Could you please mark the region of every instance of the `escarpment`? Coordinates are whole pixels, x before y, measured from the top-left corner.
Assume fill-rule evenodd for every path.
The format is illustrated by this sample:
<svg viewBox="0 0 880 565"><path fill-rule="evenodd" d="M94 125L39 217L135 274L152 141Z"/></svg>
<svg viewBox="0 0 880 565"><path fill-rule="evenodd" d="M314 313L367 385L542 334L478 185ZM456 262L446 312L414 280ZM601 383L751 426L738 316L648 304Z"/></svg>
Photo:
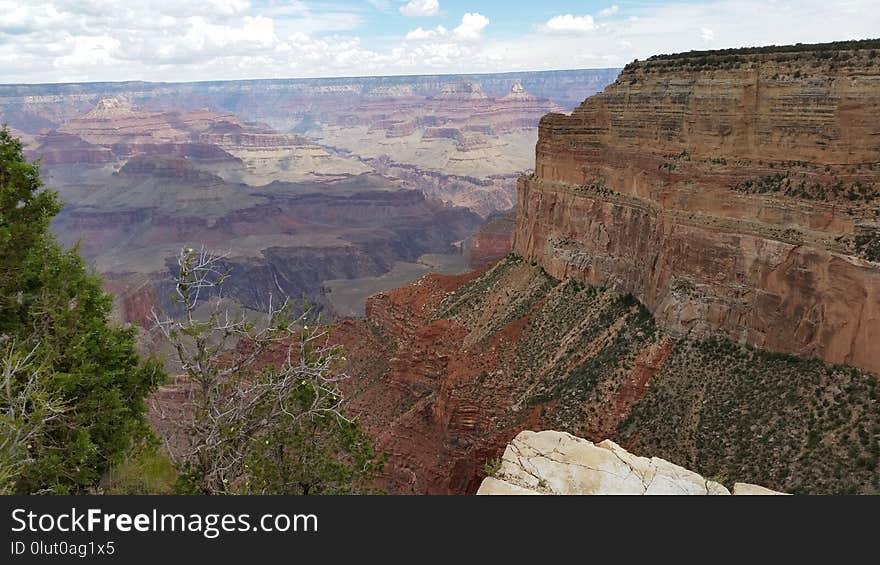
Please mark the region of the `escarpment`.
<svg viewBox="0 0 880 565"><path fill-rule="evenodd" d="M661 458L732 487L737 480L791 493L880 493L880 408L880 382L869 372L735 344L722 338L699 340L676 337L657 327L651 314L630 296L568 280L560 281L514 255L489 268L463 275L427 275L415 283L369 298L364 319L348 320L335 327L332 336L346 351L348 380L343 383L349 416L357 418L389 458L378 485L392 493L473 493L498 462L508 443L524 430L558 430L598 443L610 439L631 452Z"/></svg>
<svg viewBox="0 0 880 565"><path fill-rule="evenodd" d="M550 114L541 121L534 175L520 179L514 250L558 278L572 278L635 295L672 334L705 337L717 332L739 342L880 372L880 195L880 49L875 41L662 56L628 65L613 85L587 100L570 115Z"/></svg>

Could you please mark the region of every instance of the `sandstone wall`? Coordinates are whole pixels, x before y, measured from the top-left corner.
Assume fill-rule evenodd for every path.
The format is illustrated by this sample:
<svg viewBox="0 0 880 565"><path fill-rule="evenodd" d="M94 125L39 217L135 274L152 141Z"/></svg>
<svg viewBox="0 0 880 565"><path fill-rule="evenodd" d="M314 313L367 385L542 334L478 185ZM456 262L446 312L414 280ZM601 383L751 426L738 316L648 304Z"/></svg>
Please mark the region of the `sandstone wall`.
<svg viewBox="0 0 880 565"><path fill-rule="evenodd" d="M880 255L875 250L880 240L880 57L866 50L660 59L631 64L605 92L588 99L570 116L550 114L541 121L535 175L520 180L514 251L544 267L553 276L575 278L636 295L672 332L702 337L718 330L738 341L880 372Z"/></svg>

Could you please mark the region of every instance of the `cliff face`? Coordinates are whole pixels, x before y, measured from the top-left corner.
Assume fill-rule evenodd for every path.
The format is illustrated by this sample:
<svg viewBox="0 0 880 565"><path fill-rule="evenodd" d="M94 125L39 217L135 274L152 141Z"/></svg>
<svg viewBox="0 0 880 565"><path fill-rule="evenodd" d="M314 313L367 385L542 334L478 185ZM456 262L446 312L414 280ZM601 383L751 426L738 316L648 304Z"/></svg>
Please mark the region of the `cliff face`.
<svg viewBox="0 0 880 565"><path fill-rule="evenodd" d="M597 285L635 294L673 334L702 337L718 331L740 342L880 371L880 209L880 60L875 51L855 44L844 50L804 47L804 52L663 56L629 65L607 90L586 100L571 116L550 114L540 124L535 175L520 180L514 250L559 278L573 277Z"/></svg>
<svg viewBox="0 0 880 565"><path fill-rule="evenodd" d="M559 430L599 443L609 438L634 453L651 454L706 476L745 481L788 492L832 493L876 493L880 487L880 455L876 440L880 425L880 383L869 373L791 356L773 354L718 339L697 341L672 336L656 326L649 312L630 297L569 281L561 282L519 258L511 257L486 270L458 276L428 275L413 284L369 298L365 319L345 321L332 334L345 348L350 378L344 385L349 410L376 439L379 448L390 456L379 485L393 493L473 493L510 441L524 430Z"/></svg>

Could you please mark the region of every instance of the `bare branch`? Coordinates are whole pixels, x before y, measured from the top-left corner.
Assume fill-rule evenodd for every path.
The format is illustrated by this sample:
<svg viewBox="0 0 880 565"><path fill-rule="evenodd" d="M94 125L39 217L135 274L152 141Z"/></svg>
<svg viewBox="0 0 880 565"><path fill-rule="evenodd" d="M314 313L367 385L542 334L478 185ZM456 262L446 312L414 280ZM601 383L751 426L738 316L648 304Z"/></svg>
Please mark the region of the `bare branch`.
<svg viewBox="0 0 880 565"><path fill-rule="evenodd" d="M348 376L337 371L341 355L340 348L329 344L330 335L326 328L310 327L308 308L296 318L291 313L292 308L288 298L280 302L270 294L266 311L250 320L244 312L233 314L223 307L222 286L230 272L221 265L226 256L213 254L205 249L185 248L179 254L175 293L184 310L180 319L162 318L154 311L152 315L156 327L173 347L189 392L190 414L181 424L181 435L186 438L186 447L172 451L172 457L195 471L204 490L211 493L228 493L246 474L245 465L253 445L285 417L294 422L329 414L344 420L341 410L342 399L336 385ZM211 302L210 314L199 316L197 310L206 300ZM267 358L277 361L267 366ZM303 406L302 398L310 399Z"/></svg>
<svg viewBox="0 0 880 565"><path fill-rule="evenodd" d="M60 399L48 395L42 388L42 371L35 364L37 345L29 350L22 350L13 338L6 344L0 357L0 494L8 494L12 491L15 481L27 465L33 461L31 454L32 443L48 424L55 420L61 415L65 408Z"/></svg>

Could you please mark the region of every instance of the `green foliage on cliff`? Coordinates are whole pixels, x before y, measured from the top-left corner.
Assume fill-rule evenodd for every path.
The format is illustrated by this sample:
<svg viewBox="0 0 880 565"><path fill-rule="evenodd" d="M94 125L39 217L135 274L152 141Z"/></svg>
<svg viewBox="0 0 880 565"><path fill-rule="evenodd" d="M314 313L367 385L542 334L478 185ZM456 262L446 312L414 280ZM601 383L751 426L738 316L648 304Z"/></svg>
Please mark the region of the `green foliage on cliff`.
<svg viewBox="0 0 880 565"><path fill-rule="evenodd" d="M328 413L305 418L285 415L257 442L250 456L248 465L250 481L247 492L262 494L305 495L333 495L362 493L367 489L367 485L384 466L385 455L376 452L372 440L356 423ZM301 413L313 404L315 398L313 389L308 385L296 389L295 396Z"/></svg>
<svg viewBox="0 0 880 565"><path fill-rule="evenodd" d="M804 175L791 172L781 172L741 182L734 186L733 190L748 194L777 194L806 200L825 201L842 201L870 203L880 197L880 193L873 183L867 181L855 180L847 182L838 179L824 183L809 179Z"/></svg>
<svg viewBox="0 0 880 565"><path fill-rule="evenodd" d="M610 437L635 454L664 458L708 476L728 477L730 481L755 483L791 493L880 493L880 384L874 375L848 367L830 366L820 361L764 351L719 338L700 341L670 336L657 327L651 314L633 297L570 280L561 283L514 255L449 297L443 316L453 318L474 333L493 328L472 349L479 352L490 342L506 360L495 370L483 372L472 384L474 390L502 391L515 400L514 408L494 420L497 430L552 429L599 441ZM516 340L495 341L500 332L506 335L512 324L522 328ZM678 282L674 291L698 300L694 287ZM520 289L529 308L524 311L516 307ZM538 413L538 420L525 422L526 415Z"/></svg>
<svg viewBox="0 0 880 565"><path fill-rule="evenodd" d="M115 327L108 322L113 300L102 289L100 277L90 274L76 249L62 250L47 228L61 206L54 191L44 190L37 165L24 159L22 144L5 129L0 130L0 339L34 354L33 365L42 393L65 407L63 411L45 422L40 434L30 440L22 471L15 479L15 492L78 493L92 488L112 465L120 461L133 442L150 434L145 416L145 396L165 378L158 362L142 360L135 350L135 329ZM19 374L11 383L12 391L26 386L25 375L34 376L34 371Z"/></svg>
<svg viewBox="0 0 880 565"><path fill-rule="evenodd" d="M869 261L880 262L880 231L875 230L858 235L854 238L854 246L857 254L861 257Z"/></svg>
<svg viewBox="0 0 880 565"><path fill-rule="evenodd" d="M651 56L646 60L653 61L682 59L691 58L727 56L737 56L779 53L789 53L822 52L852 50L880 49L880 39L867 39L863 40L842 41L814 44L774 45L756 47L736 48L716 50L691 51L672 54L662 54Z"/></svg>
<svg viewBox="0 0 880 565"><path fill-rule="evenodd" d="M618 430L620 440L638 453L649 453L698 470L706 476L723 475L742 481L768 485L790 493L880 493L880 434L880 387L875 376L851 368L830 366L819 361L743 347L721 338L702 341L679 340L658 374L652 380L646 396L633 409Z"/></svg>

